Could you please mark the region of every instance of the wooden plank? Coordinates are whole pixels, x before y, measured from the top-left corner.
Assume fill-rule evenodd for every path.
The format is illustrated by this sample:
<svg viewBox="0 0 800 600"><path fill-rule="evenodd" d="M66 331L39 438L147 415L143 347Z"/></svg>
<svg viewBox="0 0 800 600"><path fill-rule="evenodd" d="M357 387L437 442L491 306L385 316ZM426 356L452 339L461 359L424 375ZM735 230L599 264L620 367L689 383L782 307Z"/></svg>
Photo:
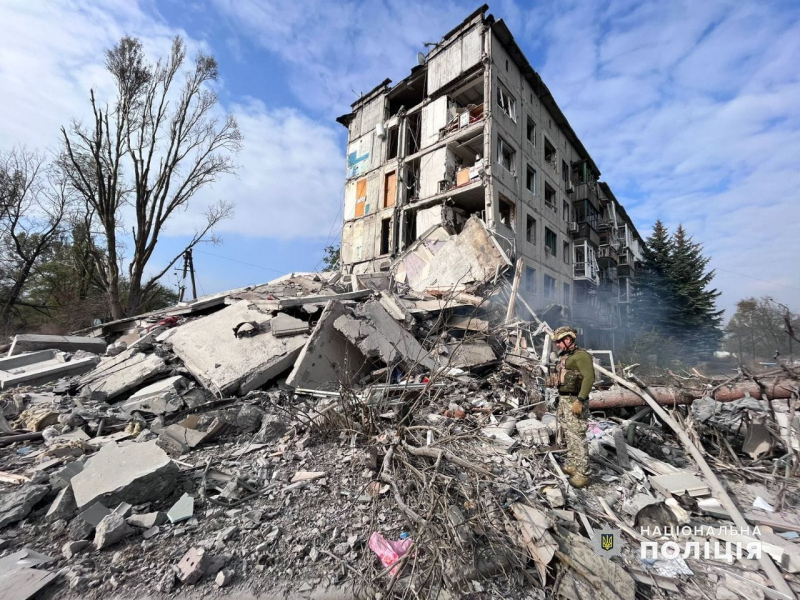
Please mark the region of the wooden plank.
<svg viewBox="0 0 800 600"><path fill-rule="evenodd" d="M517 502L512 504L511 508L518 523L522 538L531 556L536 563L543 584L546 578L546 568L554 556L558 546L555 540L549 532L550 523L544 513L532 507Z"/></svg>

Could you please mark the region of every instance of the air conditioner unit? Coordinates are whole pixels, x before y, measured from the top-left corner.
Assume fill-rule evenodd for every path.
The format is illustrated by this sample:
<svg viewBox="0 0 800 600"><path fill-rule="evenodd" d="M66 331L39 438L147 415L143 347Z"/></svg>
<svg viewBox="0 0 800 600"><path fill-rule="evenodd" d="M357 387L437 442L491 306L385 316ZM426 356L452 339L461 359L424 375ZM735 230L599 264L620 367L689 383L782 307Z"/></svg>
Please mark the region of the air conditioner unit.
<svg viewBox="0 0 800 600"><path fill-rule="evenodd" d="M577 233L579 229L578 223L576 222L569 222L568 227L568 231L571 233Z"/></svg>
<svg viewBox="0 0 800 600"><path fill-rule="evenodd" d="M574 192L574 187L573 183L569 180L568 179L565 183L566 190L569 194L570 193Z"/></svg>

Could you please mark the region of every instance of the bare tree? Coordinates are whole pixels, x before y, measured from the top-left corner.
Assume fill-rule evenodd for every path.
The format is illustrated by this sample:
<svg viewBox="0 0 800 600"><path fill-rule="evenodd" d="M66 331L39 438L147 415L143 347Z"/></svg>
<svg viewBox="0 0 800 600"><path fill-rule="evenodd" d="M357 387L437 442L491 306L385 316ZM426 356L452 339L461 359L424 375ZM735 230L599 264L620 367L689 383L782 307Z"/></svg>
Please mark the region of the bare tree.
<svg viewBox="0 0 800 600"><path fill-rule="evenodd" d="M13 309L20 301L24 288L35 268L49 248L58 240L68 205L68 196L65 182L51 169L46 166L44 158L38 153L21 148L0 154L0 266L0 324L7 325Z"/></svg>
<svg viewBox="0 0 800 600"><path fill-rule="evenodd" d="M216 117L218 98L207 86L218 78L217 62L211 57L200 53L184 74L182 84L175 84L187 58L183 39L175 38L168 58L153 65L147 63L142 46L138 39L125 37L106 54L106 66L116 83L116 98L112 107L103 107L90 92L94 121L90 128L76 122L68 129L62 127L63 149L60 163L72 187L85 202L93 223L100 231L100 236L93 236L91 252L108 299L112 317L116 319L136 313L154 291L159 280L186 251L207 238L219 221L232 215L232 206L224 200L212 205L205 215L205 222L193 235L184 249L179 252L162 268L146 279L145 272L166 222L180 209L184 210L197 191L214 182L222 175L235 171L232 155L241 148L241 135L235 120L230 114L220 118ZM128 266L127 299L122 294L122 251L125 238L121 212L126 205L132 207L135 221L131 227L133 253Z"/></svg>

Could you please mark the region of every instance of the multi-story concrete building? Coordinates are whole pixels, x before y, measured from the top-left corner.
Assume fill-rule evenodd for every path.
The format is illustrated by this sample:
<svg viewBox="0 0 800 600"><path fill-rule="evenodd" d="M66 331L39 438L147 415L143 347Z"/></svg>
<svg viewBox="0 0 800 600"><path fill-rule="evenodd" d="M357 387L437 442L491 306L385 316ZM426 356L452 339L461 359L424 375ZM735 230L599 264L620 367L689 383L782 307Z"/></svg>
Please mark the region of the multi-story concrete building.
<svg viewBox="0 0 800 600"><path fill-rule="evenodd" d="M484 5L432 46L427 55L421 53L409 76L395 85L387 79L352 105L352 112L337 119L349 129L341 258L347 272L359 274L386 271L394 258L431 226L446 224L457 233L469 216L478 214L511 257L522 257L524 265L521 292L535 310L558 304L569 309L562 312L563 318L595 328L615 328L622 321L620 307L630 299L630 285L642 247L640 236L607 184L599 182L600 170L567 121L544 82L527 61L503 20L495 21Z"/></svg>

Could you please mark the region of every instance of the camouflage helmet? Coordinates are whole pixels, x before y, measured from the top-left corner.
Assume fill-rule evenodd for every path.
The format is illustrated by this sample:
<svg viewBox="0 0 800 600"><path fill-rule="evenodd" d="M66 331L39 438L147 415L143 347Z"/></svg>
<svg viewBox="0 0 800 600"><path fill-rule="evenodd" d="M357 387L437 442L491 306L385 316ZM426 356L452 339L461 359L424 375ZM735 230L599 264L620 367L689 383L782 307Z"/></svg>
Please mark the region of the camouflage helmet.
<svg viewBox="0 0 800 600"><path fill-rule="evenodd" d="M572 327L566 326L561 326L554 331L552 335L553 342L556 342L570 336L574 339L573 340L577 339L577 332Z"/></svg>

